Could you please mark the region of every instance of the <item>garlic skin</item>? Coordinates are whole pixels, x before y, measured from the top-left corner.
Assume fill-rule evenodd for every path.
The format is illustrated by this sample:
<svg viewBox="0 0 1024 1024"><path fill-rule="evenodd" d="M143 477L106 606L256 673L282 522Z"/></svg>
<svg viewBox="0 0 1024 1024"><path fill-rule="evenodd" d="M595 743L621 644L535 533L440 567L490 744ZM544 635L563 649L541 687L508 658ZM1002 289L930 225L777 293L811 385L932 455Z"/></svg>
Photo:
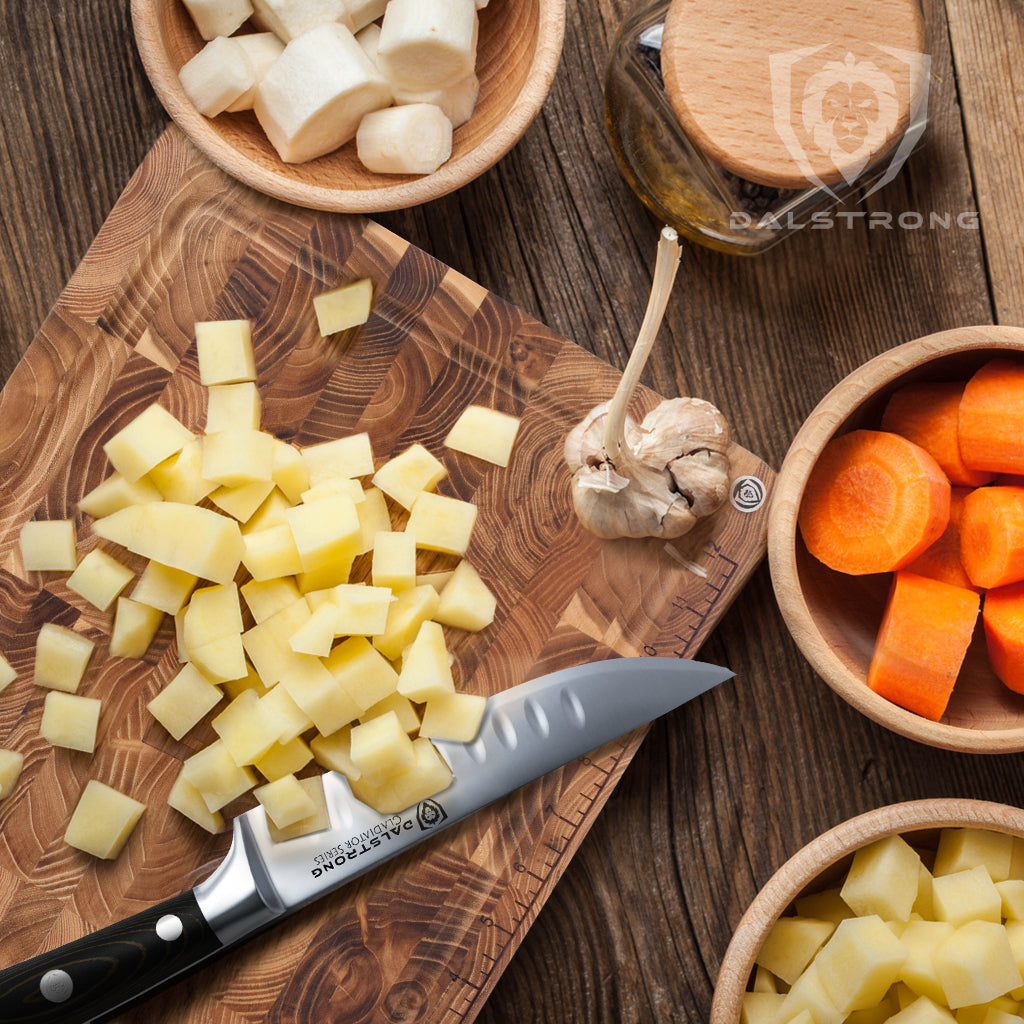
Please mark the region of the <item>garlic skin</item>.
<svg viewBox="0 0 1024 1024"><path fill-rule="evenodd" d="M672 540L689 532L700 519L718 510L728 495L730 466L728 452L731 436L727 421L712 404L697 398L677 398L663 401L638 424L626 416L623 444L613 461L603 446L608 404L597 405L567 436L563 452L572 475L572 499L577 515L585 527L603 539L653 537Z"/></svg>

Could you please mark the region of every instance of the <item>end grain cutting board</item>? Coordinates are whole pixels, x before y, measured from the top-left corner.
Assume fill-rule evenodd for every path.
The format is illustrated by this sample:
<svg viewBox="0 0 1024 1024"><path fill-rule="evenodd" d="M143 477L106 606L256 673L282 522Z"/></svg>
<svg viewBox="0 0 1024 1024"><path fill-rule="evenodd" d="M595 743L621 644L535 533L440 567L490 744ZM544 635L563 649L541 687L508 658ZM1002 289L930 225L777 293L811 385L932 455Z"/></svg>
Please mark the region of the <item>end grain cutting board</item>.
<svg viewBox="0 0 1024 1024"><path fill-rule="evenodd" d="M207 875L227 849L228 835L209 836L163 803L181 760L214 737L206 721L178 744L153 721L144 706L178 669L172 622L166 621L144 661L111 658L105 653L111 621L68 590L65 576L24 572L16 538L27 519L75 516L77 500L110 472L101 444L156 399L196 431L206 420L192 325L199 319L251 318L267 429L303 445L366 429L380 461L416 440L444 457L450 472L440 490L478 503L481 512L469 557L498 596L497 622L483 633L452 635L460 688L488 695L547 671L617 655L692 656L764 554L765 502L775 474L752 454L733 445L737 498L684 543L600 541L581 529L572 510L561 446L566 432L615 388L618 372L368 219L289 207L251 192L218 171L172 126L150 152L0 397L0 649L19 672L0 698L0 744L26 755L17 791L0 805L0 962L6 965L74 938L193 886ZM448 1024L473 1018L642 740L641 730L557 771L308 909L121 1020L213 1024L411 1020ZM79 693L104 699L96 757L50 747L38 734L44 692L32 684L35 635L46 620L70 626L95 640L98 648ZM67 821L88 778L97 778L146 802L149 808L118 861L97 862L62 842ZM510 467L500 470L444 450L440 443L460 410L473 401L521 416L520 437ZM311 297L333 285L367 275L376 295L370 322L347 335L324 340L316 330ZM80 551L96 543L79 514ZM635 410L641 414L659 398L645 392Z"/></svg>

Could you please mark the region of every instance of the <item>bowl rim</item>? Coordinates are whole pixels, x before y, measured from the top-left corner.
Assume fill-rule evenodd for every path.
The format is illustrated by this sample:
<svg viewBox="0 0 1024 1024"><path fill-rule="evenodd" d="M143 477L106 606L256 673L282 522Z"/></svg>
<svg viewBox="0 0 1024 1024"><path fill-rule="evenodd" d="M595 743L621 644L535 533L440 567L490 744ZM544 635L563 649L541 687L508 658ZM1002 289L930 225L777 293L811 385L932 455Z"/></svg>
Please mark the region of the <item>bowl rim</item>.
<svg viewBox="0 0 1024 1024"><path fill-rule="evenodd" d="M540 13L537 42L530 61L530 73L503 120L480 145L452 159L432 174L371 190L334 188L298 182L264 166L227 143L215 127L214 121L199 113L182 88L177 73L169 73L164 63L156 7L154 0L131 0L130 7L136 45L147 77L170 118L219 169L262 193L295 205L331 212L368 214L408 208L443 197L489 170L513 148L539 113L550 90L561 59L566 19L566 0L537 0Z"/></svg>
<svg viewBox="0 0 1024 1024"><path fill-rule="evenodd" d="M990 325L952 328L909 341L878 354L842 379L817 404L795 436L781 466L768 515L767 559L776 599L790 633L812 667L836 694L871 720L907 738L939 748L972 753L1004 753L1024 751L1024 727L985 730L930 721L892 703L870 690L862 679L853 679L834 651L816 639L817 631L801 586L796 558L797 517L807 479L817 453L862 403L893 383L895 377L941 358L984 349L1024 352L1024 328Z"/></svg>
<svg viewBox="0 0 1024 1024"><path fill-rule="evenodd" d="M771 927L796 898L825 872L861 847L895 833L903 834L945 828L973 827L998 831L1024 838L1024 809L988 800L950 797L913 800L885 805L849 818L811 840L781 865L758 892L738 922L722 960L715 986L708 1024L738 1024L743 995L758 953Z"/></svg>

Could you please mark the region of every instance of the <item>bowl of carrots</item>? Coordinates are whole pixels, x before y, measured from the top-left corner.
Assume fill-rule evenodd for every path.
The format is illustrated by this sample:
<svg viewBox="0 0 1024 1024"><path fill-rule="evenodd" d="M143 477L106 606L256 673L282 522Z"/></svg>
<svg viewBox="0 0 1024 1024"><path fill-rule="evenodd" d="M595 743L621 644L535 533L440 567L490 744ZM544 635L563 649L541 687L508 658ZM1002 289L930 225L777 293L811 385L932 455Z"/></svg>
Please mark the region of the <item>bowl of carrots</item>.
<svg viewBox="0 0 1024 1024"><path fill-rule="evenodd" d="M1024 751L1024 328L981 326L950 329L900 345L871 359L836 385L819 403L795 437L781 467L769 516L768 555L774 590L787 627L814 670L840 697L877 723L903 736L940 748L979 754Z"/></svg>

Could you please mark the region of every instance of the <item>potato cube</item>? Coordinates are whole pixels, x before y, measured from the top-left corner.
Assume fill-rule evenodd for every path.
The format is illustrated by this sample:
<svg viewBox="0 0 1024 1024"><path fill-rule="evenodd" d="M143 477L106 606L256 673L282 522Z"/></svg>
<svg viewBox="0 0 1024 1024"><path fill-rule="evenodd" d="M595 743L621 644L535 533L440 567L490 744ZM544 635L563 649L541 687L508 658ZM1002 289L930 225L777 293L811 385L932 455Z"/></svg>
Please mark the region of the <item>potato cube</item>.
<svg viewBox="0 0 1024 1024"><path fill-rule="evenodd" d="M316 808L312 814L283 829L279 829L272 821L268 820L268 830L273 841L280 842L326 830L331 824L324 791L322 776L314 776L299 780L301 786Z"/></svg>
<svg viewBox="0 0 1024 1024"><path fill-rule="evenodd" d="M756 958L756 963L789 985L793 984L835 929L835 923L797 916L782 916L774 925L765 940Z"/></svg>
<svg viewBox="0 0 1024 1024"><path fill-rule="evenodd" d="M24 524L20 530L19 542L24 568L27 572L42 571L72 572L77 566L76 533L73 520L33 520Z"/></svg>
<svg viewBox="0 0 1024 1024"><path fill-rule="evenodd" d="M867 1008L880 1001L897 978L900 968L907 957L907 950L880 918L874 914L842 920L813 961L820 980L831 1001L844 1015L855 1010Z"/></svg>
<svg viewBox="0 0 1024 1024"><path fill-rule="evenodd" d="M303 504L307 504L322 498L340 494L348 495L357 506L366 498L362 485L358 479L340 477L326 477L303 492L300 497Z"/></svg>
<svg viewBox="0 0 1024 1024"><path fill-rule="evenodd" d="M201 383L207 386L245 382L255 382L257 377L251 330L251 322L247 320L227 320L195 323L195 333Z"/></svg>
<svg viewBox="0 0 1024 1024"><path fill-rule="evenodd" d="M950 922L956 927L973 920L1001 922L1001 898L987 870L982 865L973 868L965 869L949 874L934 877L932 887L934 913L937 920Z"/></svg>
<svg viewBox="0 0 1024 1024"><path fill-rule="evenodd" d="M314 736L309 745L317 764L326 769L342 773L351 781L359 778L361 774L360 769L351 761L351 745L350 740L352 725L347 725L331 734Z"/></svg>
<svg viewBox="0 0 1024 1024"><path fill-rule="evenodd" d="M252 483L234 487L220 486L210 494L210 501L219 508L243 524L247 523L262 506L274 489L273 481L255 481Z"/></svg>
<svg viewBox="0 0 1024 1024"><path fill-rule="evenodd" d="M371 443L368 433L363 432L308 446L301 450L302 459L308 474L308 486L316 485L326 479L339 477L353 479L370 475L374 472L374 457Z"/></svg>
<svg viewBox="0 0 1024 1024"><path fill-rule="evenodd" d="M256 510L241 526L243 534L260 531L275 526L286 524L285 511L293 504L276 485L263 502Z"/></svg>
<svg viewBox="0 0 1024 1024"><path fill-rule="evenodd" d="M228 487L239 487L256 482L272 483L274 454L275 448L273 436L260 430L241 427L235 427L206 435L203 440L202 474L205 479Z"/></svg>
<svg viewBox="0 0 1024 1024"><path fill-rule="evenodd" d="M355 797L381 813L397 813L441 792L451 784L452 775L449 767L427 738L418 738L412 742L415 760L412 767L381 782L376 782L366 776L349 782Z"/></svg>
<svg viewBox="0 0 1024 1024"><path fill-rule="evenodd" d="M310 476L309 467L301 450L282 440L275 438L272 477L275 484L291 504L298 504L302 493L310 487Z"/></svg>
<svg viewBox="0 0 1024 1024"><path fill-rule="evenodd" d="M431 585L419 585L411 589L398 593L389 608L386 626L384 632L373 636L372 643L387 659L395 660L401 656L404 649L412 643L416 636L422 623L432 617L436 611L440 600L438 593Z"/></svg>
<svg viewBox="0 0 1024 1024"><path fill-rule="evenodd" d="M156 486L163 500L189 505L197 504L217 488L217 482L206 479L203 475L203 441L196 437L184 445L180 451L160 463L149 471L148 477Z"/></svg>
<svg viewBox="0 0 1024 1024"><path fill-rule="evenodd" d="M185 611L183 621L185 642L190 650L227 635L241 633L243 626L238 586L232 581L225 584L219 584L195 590Z"/></svg>
<svg viewBox="0 0 1024 1024"><path fill-rule="evenodd" d="M182 776L201 793L208 810L212 812L218 811L247 792L255 785L256 776L248 766L239 766L232 758L224 741L219 738L184 760L182 767Z"/></svg>
<svg viewBox="0 0 1024 1024"><path fill-rule="evenodd" d="M17 677L17 673L4 656L0 653L0 692L7 688Z"/></svg>
<svg viewBox="0 0 1024 1024"><path fill-rule="evenodd" d="M1006 930L1002 924L983 920L972 920L961 925L936 948L933 957L934 966L941 980L948 1007L955 1010L961 1007L987 1002L1024 984L1020 971L1017 966Z"/></svg>
<svg viewBox="0 0 1024 1024"><path fill-rule="evenodd" d="M418 548L463 556L468 548L477 516L477 508L474 504L446 496L424 491L417 496L412 505L406 529L415 536Z"/></svg>
<svg viewBox="0 0 1024 1024"><path fill-rule="evenodd" d="M1013 846L1013 836L985 829L969 828L945 828L940 831L932 873L936 876L950 874L981 865L985 867L994 882L1003 881L1009 877Z"/></svg>
<svg viewBox="0 0 1024 1024"><path fill-rule="evenodd" d="M262 409L261 398L256 383L251 381L214 385L207 389L207 412L205 432L211 434L225 430L238 428L259 429L262 421Z"/></svg>
<svg viewBox="0 0 1024 1024"><path fill-rule="evenodd" d="M133 482L127 480L119 473L115 471L86 494L78 503L79 511L94 518L101 518L128 506L145 502L162 500L163 496L154 483L146 477Z"/></svg>
<svg viewBox="0 0 1024 1024"><path fill-rule="evenodd" d="M361 777L373 783L389 778L413 766L415 758L411 739L402 726L395 712L389 711L370 720L353 725L350 736L350 755L353 762L360 770Z"/></svg>
<svg viewBox="0 0 1024 1024"><path fill-rule="evenodd" d="M387 531L376 533L374 538L371 570L373 586L385 587L395 591L410 589L416 585L416 543L412 533Z"/></svg>
<svg viewBox="0 0 1024 1024"><path fill-rule="evenodd" d="M96 780L89 780L85 787L65 832L65 841L70 845L100 859L113 859L118 856L145 810L144 804Z"/></svg>
<svg viewBox="0 0 1024 1024"><path fill-rule="evenodd" d="M268 781L274 781L286 775L298 772L312 760L313 754L308 744L299 735L287 741L276 743L254 763L256 768Z"/></svg>
<svg viewBox="0 0 1024 1024"><path fill-rule="evenodd" d="M373 290L372 280L365 278L339 287L313 297L313 306L321 336L325 337L365 323L369 319Z"/></svg>
<svg viewBox="0 0 1024 1024"><path fill-rule="evenodd" d="M1024 879L1007 879L996 883L996 890L1000 893L1002 917L1009 920L1024 921Z"/></svg>
<svg viewBox="0 0 1024 1024"><path fill-rule="evenodd" d="M245 674L236 679L226 680L217 684L225 696L232 700L245 690L253 690L260 698L270 691L252 665L247 660Z"/></svg>
<svg viewBox="0 0 1024 1024"><path fill-rule="evenodd" d="M243 537L243 553L241 561L254 580L262 582L296 574L302 571L302 558L291 529L286 521L278 525L247 533Z"/></svg>
<svg viewBox="0 0 1024 1024"><path fill-rule="evenodd" d="M448 581L440 591L440 602L433 616L435 620L447 625L473 632L484 629L494 621L497 604L496 598L472 565L463 558L456 567Z"/></svg>
<svg viewBox="0 0 1024 1024"><path fill-rule="evenodd" d="M439 623L429 620L422 623L413 642L404 653L397 688L399 693L417 703L422 703L443 698L454 693L454 684L449 653L446 645L443 628Z"/></svg>
<svg viewBox="0 0 1024 1024"><path fill-rule="evenodd" d="M508 465L519 427L519 419L514 416L484 407L472 405L464 410L445 438L444 444L451 449L480 458L501 467Z"/></svg>
<svg viewBox="0 0 1024 1024"><path fill-rule="evenodd" d="M958 1020L946 1007L933 1001L924 995L914 1000L887 1019L895 1024L953 1024Z"/></svg>
<svg viewBox="0 0 1024 1024"><path fill-rule="evenodd" d="M411 701L397 692L392 692L366 709L360 717L359 721L363 722L392 710L396 714L404 730L409 733L417 732L420 728L420 721L419 714Z"/></svg>
<svg viewBox="0 0 1024 1024"><path fill-rule="evenodd" d="M149 711L174 739L180 740L212 710L223 698L223 693L192 664L186 664L178 672L147 705Z"/></svg>
<svg viewBox="0 0 1024 1024"><path fill-rule="evenodd" d="M441 739L471 743L477 735L486 709L487 699L481 695L466 693L454 693L443 696L433 697L427 701L423 712L420 734L433 739Z"/></svg>
<svg viewBox="0 0 1024 1024"><path fill-rule="evenodd" d="M823 985L819 974L812 962L793 984L787 993L779 1011L779 1020L792 1021L801 1013L808 1012L815 1024L842 1024L846 1014L837 1008Z"/></svg>
<svg viewBox="0 0 1024 1024"><path fill-rule="evenodd" d="M24 763L24 755L16 751L0 747L0 800L7 798L13 793L21 774Z"/></svg>
<svg viewBox="0 0 1024 1024"><path fill-rule="evenodd" d="M371 586L345 583L331 589L332 600L337 610L336 636L371 636L382 634L386 629L389 611L395 597L389 587L376 585Z"/></svg>
<svg viewBox="0 0 1024 1024"><path fill-rule="evenodd" d="M150 560L147 564L131 594L132 599L175 616L185 605L198 581L198 577L191 573Z"/></svg>
<svg viewBox="0 0 1024 1024"><path fill-rule="evenodd" d="M240 766L253 764L271 749L281 736L281 722L272 714L270 709L253 690L244 690L212 722L213 729L224 743L227 750L233 761Z"/></svg>
<svg viewBox="0 0 1024 1024"><path fill-rule="evenodd" d="M877 841L857 851L841 890L842 899L859 915L877 914L885 920L907 921L917 896L919 887L920 856L900 835L894 835Z"/></svg>
<svg viewBox="0 0 1024 1024"><path fill-rule="evenodd" d="M40 629L37 640L35 653L34 684L41 686L70 693L77 691L95 647L93 641L69 628L52 623L44 623Z"/></svg>
<svg viewBox="0 0 1024 1024"><path fill-rule="evenodd" d="M309 716L299 707L286 689L280 686L274 686L260 697L264 706L280 728L277 743L287 744L313 728L313 723Z"/></svg>
<svg viewBox="0 0 1024 1024"><path fill-rule="evenodd" d="M287 606L245 632L242 636L243 646L260 678L266 686L275 686L289 670L304 667L309 656L294 651L290 645L290 637L311 615L308 603L303 598Z"/></svg>
<svg viewBox="0 0 1024 1024"><path fill-rule="evenodd" d="M383 464L372 476L373 485L406 509L410 509L418 495L425 491L432 491L439 481L447 475L446 467L422 445L417 443L412 445Z"/></svg>
<svg viewBox="0 0 1024 1024"><path fill-rule="evenodd" d="M97 548L86 554L67 581L68 587L98 609L104 611L108 608L133 578L135 574L131 569L101 549Z"/></svg>
<svg viewBox="0 0 1024 1024"><path fill-rule="evenodd" d="M355 503L346 495L336 495L307 504L298 505L286 512L286 518L293 536L303 571L310 572L330 563L351 564L359 545L361 534Z"/></svg>
<svg viewBox="0 0 1024 1024"><path fill-rule="evenodd" d="M294 775L289 774L254 789L254 796L263 807L270 821L279 828L284 828L312 815L316 809L316 805Z"/></svg>
<svg viewBox="0 0 1024 1024"><path fill-rule="evenodd" d="M53 745L91 754L95 750L98 725L102 701L54 690L46 695L40 726L40 735Z"/></svg>
<svg viewBox="0 0 1024 1024"><path fill-rule="evenodd" d="M292 635L289 642L293 650L302 654L326 657L330 652L335 638L338 634L337 626L338 608L329 600L314 607L311 616Z"/></svg>
<svg viewBox="0 0 1024 1024"><path fill-rule="evenodd" d="M444 588L454 575L454 570L441 570L439 571L433 571L417 575L417 586L424 585L428 585L434 588L440 596ZM437 611L433 617L438 621L443 621L437 617Z"/></svg>
<svg viewBox="0 0 1024 1024"><path fill-rule="evenodd" d="M224 817L219 811L211 812L207 806L199 790L185 779L182 773L179 773L172 786L167 798L167 804L211 834L219 834L224 828Z"/></svg>
<svg viewBox="0 0 1024 1024"><path fill-rule="evenodd" d="M138 480L159 464L181 450L185 444L194 439L194 434L171 413L156 402L148 406L103 445L103 449L115 470L130 482Z"/></svg>
<svg viewBox="0 0 1024 1024"><path fill-rule="evenodd" d="M740 1011L740 1024L772 1024L785 996L781 993L751 990L743 994Z"/></svg>
<svg viewBox="0 0 1024 1024"><path fill-rule="evenodd" d="M795 903L796 913L800 916L830 921L835 924L848 917L854 916L854 913L842 898L839 889L833 888L798 897Z"/></svg>
<svg viewBox="0 0 1024 1024"><path fill-rule="evenodd" d="M370 644L365 637L353 635L336 646L325 661L325 666L358 707L357 718L369 708L395 691L398 683L398 674L388 660Z"/></svg>
<svg viewBox="0 0 1024 1024"><path fill-rule="evenodd" d="M896 987L895 985L881 1002L872 1007L861 1010L855 1011L846 1017L846 1024L883 1024L902 1008L895 994Z"/></svg>
<svg viewBox="0 0 1024 1024"><path fill-rule="evenodd" d="M115 615L108 651L110 656L140 659L146 654L164 618L164 612L126 597L118 597Z"/></svg>
<svg viewBox="0 0 1024 1024"><path fill-rule="evenodd" d="M926 920L910 920L899 937L907 951L907 957L900 969L898 979L906 984L918 994L927 997L940 1005L944 1003L945 996L941 981L934 968L933 957L935 949L956 930L951 923Z"/></svg>
<svg viewBox="0 0 1024 1024"><path fill-rule="evenodd" d="M262 581L250 580L241 586L240 591L254 619L258 623L299 600L301 595L293 579L285 577Z"/></svg>
<svg viewBox="0 0 1024 1024"><path fill-rule="evenodd" d="M361 538L357 554L366 554L373 549L376 536L380 533L390 531L391 527L390 515L385 497L382 491L375 487L368 487L364 493L364 500L356 505L361 531Z"/></svg>
<svg viewBox="0 0 1024 1024"><path fill-rule="evenodd" d="M325 735L329 735L358 718L361 710L321 660L310 656L301 656L304 660L285 674L278 685L284 687L295 702L309 717L318 731Z"/></svg>

